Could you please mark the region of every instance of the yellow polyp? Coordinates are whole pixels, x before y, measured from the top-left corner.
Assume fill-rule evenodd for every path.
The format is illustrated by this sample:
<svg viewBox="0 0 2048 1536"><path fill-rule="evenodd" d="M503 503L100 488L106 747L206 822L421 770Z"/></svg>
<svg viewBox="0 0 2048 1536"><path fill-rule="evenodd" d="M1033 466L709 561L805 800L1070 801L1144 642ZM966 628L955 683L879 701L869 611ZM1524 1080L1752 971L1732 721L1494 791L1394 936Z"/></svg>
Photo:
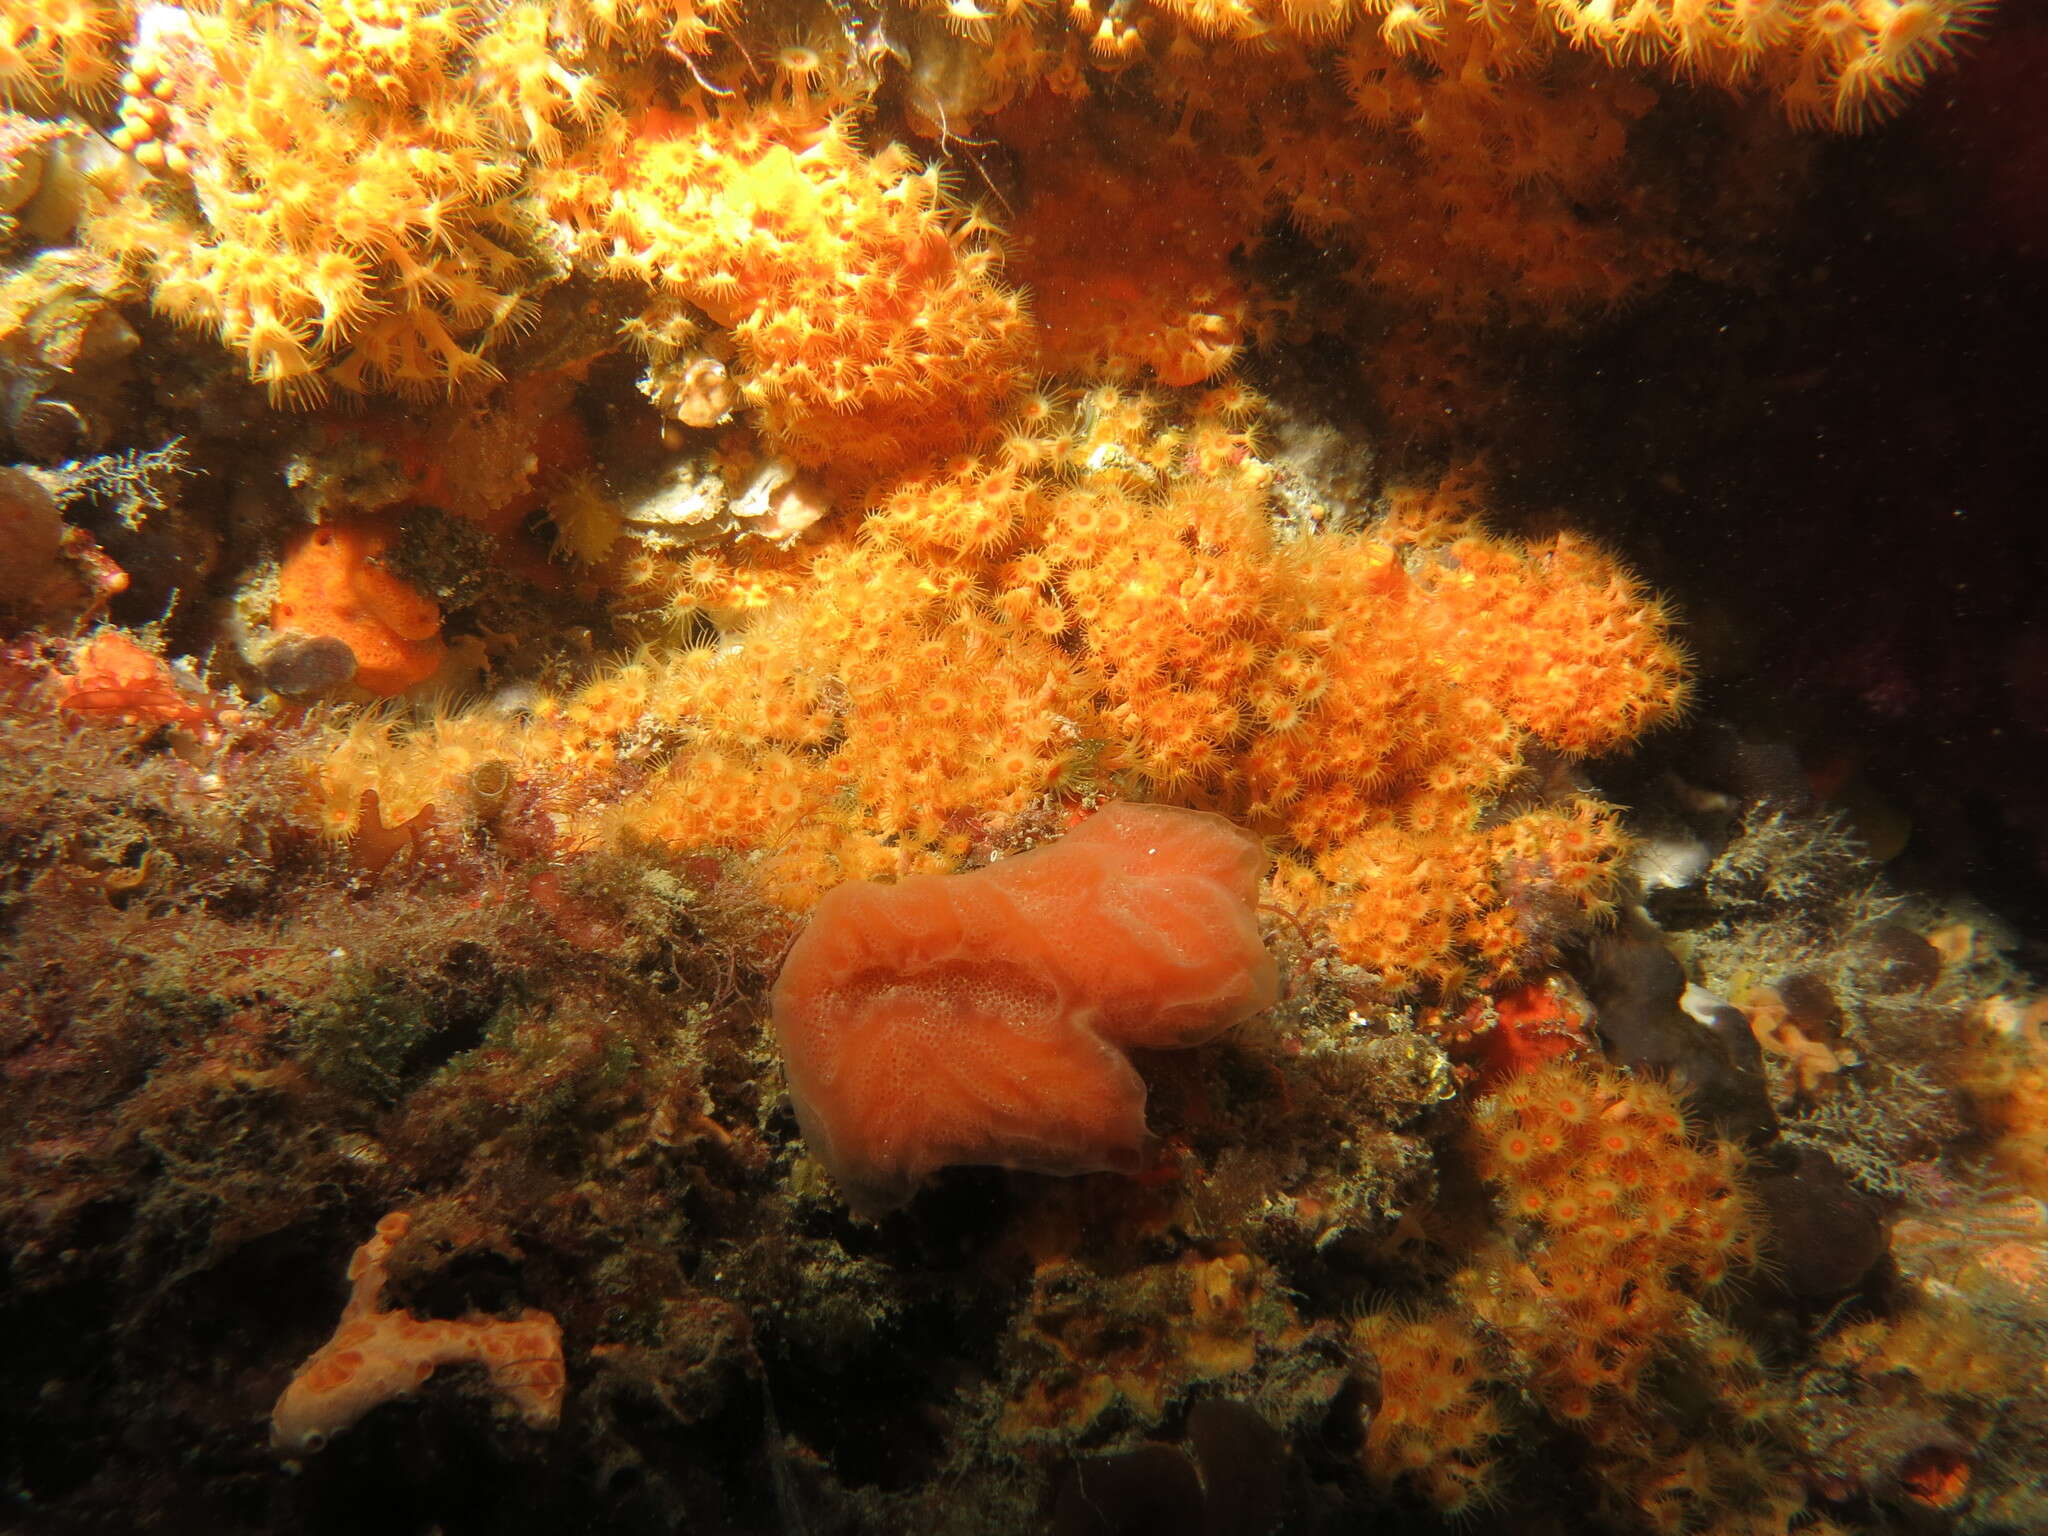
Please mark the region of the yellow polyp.
<svg viewBox="0 0 2048 1536"><path fill-rule="evenodd" d="M471 41L466 7L390 9L364 1L327 9L314 36L259 25L241 6L190 12L186 62L160 79L179 136L160 157L215 180L229 167L231 186L265 188L263 195L206 197L194 211L110 185L80 223L83 239L135 270L179 323L214 329L282 406L318 406L334 383L351 391L387 390L431 396L464 392L496 376L484 352L522 301L501 287L522 265L501 244L521 220L496 198L520 179L516 156L479 118L447 103L460 88L448 76Z"/></svg>

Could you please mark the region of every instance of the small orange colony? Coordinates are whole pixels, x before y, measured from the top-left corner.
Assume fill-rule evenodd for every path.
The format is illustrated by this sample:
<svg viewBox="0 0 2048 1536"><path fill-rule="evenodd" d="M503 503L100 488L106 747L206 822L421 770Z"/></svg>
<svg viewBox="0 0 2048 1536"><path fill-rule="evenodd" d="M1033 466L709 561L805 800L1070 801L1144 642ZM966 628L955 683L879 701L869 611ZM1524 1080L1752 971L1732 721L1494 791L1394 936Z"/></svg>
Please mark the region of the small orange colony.
<svg viewBox="0 0 2048 1536"><path fill-rule="evenodd" d="M1270 217L1276 213L1340 253L1339 274L1433 326L1468 327L1500 319L1555 325L1599 313L1669 274L1685 260L1650 168L1629 155L1632 128L1657 105L1657 93L1639 79L1567 55L1536 71L1510 36L1469 18L1425 50L1439 68L1424 70L1365 25L1352 33L1327 67L1284 89L1246 89L1231 59L1192 54L1173 59L1163 91L1185 91L1183 110L1228 121L1238 117L1235 202Z"/></svg>
<svg viewBox="0 0 2048 1536"><path fill-rule="evenodd" d="M1682 0L1641 0L1625 8L1596 0L1547 0L1544 10L1572 45L1594 49L1612 60L1657 59L1675 72L1735 87L1759 82L1777 96L1793 120L1849 129L1887 114L1980 26L1990 0L1744 0L1724 6L1697 6Z"/></svg>
<svg viewBox="0 0 2048 1536"><path fill-rule="evenodd" d="M339 0L318 6L212 0L140 9L115 142L135 157L135 175L103 186L84 236L147 282L163 314L218 334L279 401L305 405L333 389L452 394L493 381L504 346L532 317L534 296L570 274L635 279L649 291L628 325L651 352L653 393L698 337L739 355L741 394L781 453L845 481L970 444L1031 366L1178 386L1213 377L1288 304L1230 265L1284 217L1326 249L1326 268L1450 332L1504 318L1559 323L1608 307L1688 261L1674 182L1630 141L1659 98L1641 66L1718 86L1774 92L1797 121L1851 128L1887 112L1971 35L1990 0L1176 0L1149 6L924 0L938 25L855 35L841 15L798 37L732 0ZM106 0L0 0L0 96L34 105L111 87L129 10ZM1018 204L997 192L1049 325L1038 357L1023 302L998 279L1000 232L897 144L862 148L855 129L884 77L900 79L910 115L946 150L986 133L1017 158ZM1128 77L1149 103L1103 88Z"/></svg>
<svg viewBox="0 0 2048 1536"><path fill-rule="evenodd" d="M1448 1307L1415 1314L1393 1309L1369 1313L1352 1326L1353 1341L1377 1362L1380 1402L1368 1426L1364 1455L1369 1473L1384 1487L1405 1480L1438 1509L1455 1517L1483 1507L1493 1498L1500 1475L1495 1444L1505 1432L1501 1412L1488 1387L1501 1374L1488 1364L1485 1344L1470 1319Z"/></svg>
<svg viewBox="0 0 2048 1536"><path fill-rule="evenodd" d="M950 114L926 108L935 128L995 138L1021 167L1014 268L1034 292L1052 367L1087 367L1096 377L1184 384L1215 373L1252 330L1284 323L1291 296L1268 293L1237 261L1284 219L1318 245L1324 273L1372 292L1372 305L1352 318L1365 335L1392 325L1399 346L1361 345L1361 366L1385 400L1400 401L1402 363L1432 375L1451 371L1474 328L1498 322L1567 324L1601 312L1698 261L1696 200L1637 132L1662 99L1651 70L1730 91L1772 93L1798 124L1850 130L1891 112L1973 34L1990 0L1622 0L1166 0L1145 9L1080 3L1065 8L1065 26L1034 8L925 1L958 34L944 67L917 59L912 74L950 102ZM1157 111L1132 111L1096 81L1153 96ZM1739 179L1749 149L1711 149Z"/></svg>
<svg viewBox="0 0 2048 1536"><path fill-rule="evenodd" d="M460 815L466 773L490 759L544 783L576 840L732 851L770 900L802 912L840 880L955 869L1034 808L1100 793L1213 808L1263 834L1282 855L1281 898L1328 923L1345 955L1400 992L1503 979L1542 959L1554 939L1605 908L1623 841L1609 810L1585 800L1502 802L1533 752L1572 755L1618 744L1672 713L1683 699L1683 665L1658 608L1606 557L1570 540L1525 547L1476 530L1465 485L1399 499L1395 514L1364 530L1284 540L1276 533L1271 475L1234 394L1175 424L1159 398L1102 387L1071 408L1038 397L997 451L899 482L863 520L822 525L794 549L636 555L637 592L684 617L711 609L725 629L715 643L646 649L565 696L540 698L520 725L486 713L451 717L404 736L381 727L360 732L321 768L321 820L346 837L366 787L398 818L436 800Z"/></svg>
<svg viewBox="0 0 2048 1536"><path fill-rule="evenodd" d="M1821 1344L1817 1358L1827 1366L1851 1371L1893 1400L1931 1397L1996 1401L2009 1398L2017 1387L2016 1374L2025 1370L1989 1332L1959 1287L1921 1285L1894 1316L1865 1318L1848 1324ZM1980 1279L1982 1259L1974 1252L1963 1258L1964 1272L1950 1267L1945 1274Z"/></svg>
<svg viewBox="0 0 2048 1536"><path fill-rule="evenodd" d="M421 4L418 0L345 0L322 8L313 32L313 49L329 93L338 101L352 98L398 100L430 88L445 74L447 61L461 50L466 40L461 12L452 5Z"/></svg>
<svg viewBox="0 0 2048 1536"><path fill-rule="evenodd" d="M1644 1371L1697 1294L1707 1293L1756 1261L1759 1232L1741 1182L1742 1156L1729 1142L1698 1147L1689 1139L1680 1101L1667 1087L1607 1068L1560 1062L1519 1073L1480 1101L1474 1116L1475 1157L1505 1216L1525 1234L1518 1295L1487 1299L1488 1319L1524 1348L1548 1383L1545 1399L1565 1419L1578 1423L1639 1392ZM1583 1319L1584 1331L1557 1325Z"/></svg>
<svg viewBox="0 0 2048 1536"><path fill-rule="evenodd" d="M463 88L441 77L441 60L457 43L456 12L368 3L324 8L319 29L254 17L259 8L229 0L214 9L156 7L131 60L122 142L164 179L138 174L113 187L81 225L85 240L148 279L157 311L182 325L211 330L246 360L248 376L284 404L315 403L332 389L443 393L498 376L485 354L529 320L527 258L535 228L516 200L521 173L517 157L491 134Z"/></svg>
<svg viewBox="0 0 2048 1536"><path fill-rule="evenodd" d="M1507 984L1549 955L1553 942L1586 921L1605 917L1627 842L1612 808L1582 800L1566 808L1536 808L1482 831L1470 815L1426 830L1405 819L1363 829L1315 862L1315 875L1346 896L1341 909L1329 917L1331 935L1346 955L1376 971L1397 992L1425 984L1449 993L1470 977L1492 987ZM1304 878L1291 887L1312 902L1317 882ZM1426 798L1417 809L1433 823L1436 815Z"/></svg>
<svg viewBox="0 0 2048 1536"><path fill-rule="evenodd" d="M1709 1311L1706 1303L1759 1258L1760 1219L1744 1183L1744 1156L1732 1143L1691 1138L1679 1099L1666 1087L1607 1067L1559 1062L1522 1072L1477 1102L1472 1129L1473 1153L1511 1233L1453 1279L1453 1292L1505 1350L1505 1369L1552 1418L1584 1439L1609 1500L1656 1531L1781 1532L1806 1495L1773 1453L1773 1428L1785 1406L1748 1342ZM1729 1433L1689 1437L1660 1395L1674 1371L1692 1376Z"/></svg>
<svg viewBox="0 0 2048 1536"><path fill-rule="evenodd" d="M650 342L657 371L691 340L697 327L676 308L683 300L723 330L740 363L742 396L782 452L843 482L958 448L986 430L998 405L1020 385L1032 331L1017 295L995 280L998 254L982 225L943 192L938 168L923 168L898 144L867 154L854 139L847 114L821 100L751 105L723 101L673 112L655 108L615 121L585 157L549 183L557 216L609 275L648 283L656 297L631 330Z"/></svg>
<svg viewBox="0 0 2048 1536"><path fill-rule="evenodd" d="M565 30L581 31L631 55L658 53L680 56L702 53L739 14L738 0L570 0L560 8Z"/></svg>
<svg viewBox="0 0 2048 1536"><path fill-rule="evenodd" d="M1964 1086L1985 1126L1996 1134L1991 1155L1996 1164L2030 1195L2048 1199L2048 997L2020 998L2000 995L1972 1011L1964 1038Z"/></svg>
<svg viewBox="0 0 2048 1536"><path fill-rule="evenodd" d="M671 663L647 717L659 729L690 729L695 742L612 816L612 828L680 848L709 844L760 851L757 878L773 900L803 910L840 880L952 869L984 826L1016 817L1071 769L1077 730L1059 708L1076 690L1071 661L1041 628L989 614L966 571L935 568L884 542L885 534L820 551L804 595L771 612L729 646L684 652ZM999 491L1007 481L1014 503L1036 500L1008 471L962 470L986 499L971 501L927 482L909 487L870 520L880 531L902 522L905 503L922 491L972 517L1015 518Z"/></svg>
<svg viewBox="0 0 2048 1536"><path fill-rule="evenodd" d="M474 818L478 808L476 786L506 772L527 783L543 779L536 733L520 729L512 722L481 711L440 717L401 733L395 721L379 713L357 713L338 741L324 742L308 766L307 798L302 812L312 825L335 844L363 847L377 842L382 831L412 824L426 812L449 813L457 826Z"/></svg>
<svg viewBox="0 0 2048 1536"><path fill-rule="evenodd" d="M313 8L221 0L205 6L148 8L130 56L116 146L133 154L138 172L106 181L81 228L85 240L148 281L157 310L183 325L214 330L279 404L314 405L334 389L452 395L500 377L489 355L532 321L532 294L561 276L561 261L527 194L569 176L555 165L617 116L604 77L638 54L708 48L731 1L583 0L551 6L524 0L492 5L346 0ZM51 15L116 16L86 0L64 0Z"/></svg>
<svg viewBox="0 0 2048 1536"><path fill-rule="evenodd" d="M1349 0L1161 0L1161 6L1199 34L1261 41L1274 34L1306 40L1350 34L1400 58L1425 60L1455 74L1459 62L1471 66L1473 40L1482 34L1479 63L1528 68L1564 48L1596 55L1615 65L1654 63L1675 75L1733 88L1763 87L1798 121L1852 128L1890 111L1980 27L1990 0L1735 0L1715 6L1688 0Z"/></svg>
<svg viewBox="0 0 2048 1536"><path fill-rule="evenodd" d="M1146 372L1160 384L1186 387L1219 375L1239 356L1254 327L1251 289L1230 267L1233 253L1252 244L1260 222L1256 209L1228 195L1229 161L1184 155L1157 124L1124 112L1081 124L1039 96L1002 117L1000 133L1021 159L1031 198L1011 222L1014 273L1026 285L1041 332L1040 357L1047 371L1135 383Z"/></svg>
<svg viewBox="0 0 2048 1536"><path fill-rule="evenodd" d="M121 0L0 0L0 102L18 106L41 107L61 100L94 101L104 98L119 74L118 49L131 24L130 7Z"/></svg>

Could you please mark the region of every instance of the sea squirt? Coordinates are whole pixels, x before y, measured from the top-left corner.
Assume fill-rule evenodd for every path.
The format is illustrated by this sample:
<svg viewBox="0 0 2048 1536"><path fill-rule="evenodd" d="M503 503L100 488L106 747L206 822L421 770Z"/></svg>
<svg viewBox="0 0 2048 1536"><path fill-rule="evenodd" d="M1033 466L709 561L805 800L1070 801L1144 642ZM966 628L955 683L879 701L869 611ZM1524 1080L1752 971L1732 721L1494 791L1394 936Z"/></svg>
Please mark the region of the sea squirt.
<svg viewBox="0 0 2048 1536"><path fill-rule="evenodd" d="M1145 1088L1126 1050L1198 1046L1276 1002L1277 970L1259 935L1254 909L1266 856L1256 837L1213 813L1125 802L1106 806L1056 842L965 874L915 876L894 884L852 882L830 891L791 950L771 997L774 1021L803 1135L858 1209L873 1213L903 1203L930 1172L949 1165L993 1165L1053 1174L1135 1169L1145 1134Z"/></svg>

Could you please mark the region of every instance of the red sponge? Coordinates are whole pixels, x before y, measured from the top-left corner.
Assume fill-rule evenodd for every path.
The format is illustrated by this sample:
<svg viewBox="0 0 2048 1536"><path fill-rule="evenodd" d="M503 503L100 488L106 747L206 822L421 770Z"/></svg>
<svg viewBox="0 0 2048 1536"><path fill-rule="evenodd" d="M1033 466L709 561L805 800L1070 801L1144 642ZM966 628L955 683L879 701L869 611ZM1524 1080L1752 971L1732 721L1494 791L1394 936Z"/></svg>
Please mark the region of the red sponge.
<svg viewBox="0 0 2048 1536"><path fill-rule="evenodd" d="M1144 1134L1145 1089L1124 1050L1195 1046L1274 1004L1277 972L1259 937L1253 909L1266 858L1256 838L1217 815L1165 806L1109 805L1058 842L967 874L841 885L826 896L791 951L773 993L773 1015L803 1133L858 1209L878 1210L902 1203L929 1172L946 1165L989 1164L1056 1174L1135 1168Z"/></svg>

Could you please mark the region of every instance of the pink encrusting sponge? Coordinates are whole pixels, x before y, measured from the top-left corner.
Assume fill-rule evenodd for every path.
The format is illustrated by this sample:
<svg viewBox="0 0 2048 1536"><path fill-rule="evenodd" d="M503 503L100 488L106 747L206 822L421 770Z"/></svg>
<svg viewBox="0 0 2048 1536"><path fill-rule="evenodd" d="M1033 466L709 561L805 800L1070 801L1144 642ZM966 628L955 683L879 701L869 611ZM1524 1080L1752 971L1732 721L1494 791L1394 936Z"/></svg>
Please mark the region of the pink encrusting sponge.
<svg viewBox="0 0 2048 1536"><path fill-rule="evenodd" d="M915 876L896 884L847 883L828 893L791 951L772 995L773 1016L800 1122L809 1145L833 1172L855 1208L875 1211L902 1203L931 1171L950 1165L994 1165L1057 1174L1136 1168L1144 1135L1145 1087L1124 1052L1199 1045L1276 1002L1276 971L1253 916L1266 855L1254 836L1214 814L1154 805L1111 804L1055 843L966 874Z"/></svg>

